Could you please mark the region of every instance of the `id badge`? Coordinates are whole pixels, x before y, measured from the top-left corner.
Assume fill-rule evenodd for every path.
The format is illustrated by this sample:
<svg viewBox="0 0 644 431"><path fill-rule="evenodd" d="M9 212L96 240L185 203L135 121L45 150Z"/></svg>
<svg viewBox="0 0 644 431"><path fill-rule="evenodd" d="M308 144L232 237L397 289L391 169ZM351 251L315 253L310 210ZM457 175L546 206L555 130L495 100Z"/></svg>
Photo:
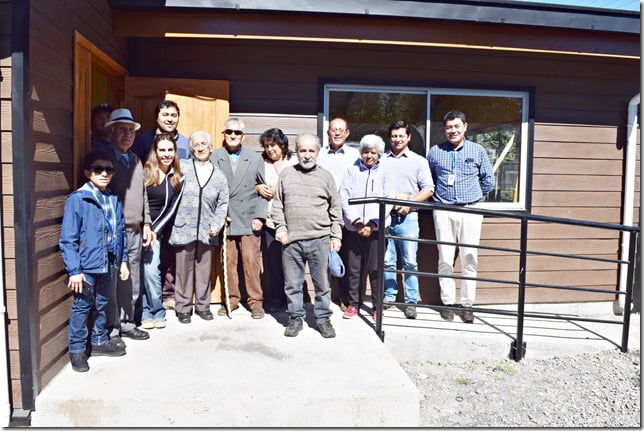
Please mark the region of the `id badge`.
<svg viewBox="0 0 644 431"><path fill-rule="evenodd" d="M447 185L453 186L455 182L455 176L454 174L450 174L449 176L448 174Z"/></svg>

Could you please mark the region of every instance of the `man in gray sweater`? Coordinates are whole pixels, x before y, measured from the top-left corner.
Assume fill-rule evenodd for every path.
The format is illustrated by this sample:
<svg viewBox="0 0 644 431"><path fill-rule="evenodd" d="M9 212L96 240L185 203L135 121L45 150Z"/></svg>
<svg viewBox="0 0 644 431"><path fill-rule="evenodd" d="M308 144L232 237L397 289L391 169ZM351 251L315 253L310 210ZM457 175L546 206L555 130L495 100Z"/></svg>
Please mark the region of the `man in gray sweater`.
<svg viewBox="0 0 644 431"><path fill-rule="evenodd" d="M318 329L324 338L335 338L335 332L329 318L333 312L329 309L331 292L328 277L328 257L331 247L339 252L341 245L342 211L336 186L332 174L316 164L320 149L320 142L317 136L310 134L301 134L296 139L296 151L299 164L285 168L281 173L271 212L271 216L276 226L276 240L283 244L283 266L285 283L284 287L288 302L289 323L283 335L294 338L302 330L305 313L303 301L303 288L306 262L308 261L312 281L315 289L314 312Z"/></svg>

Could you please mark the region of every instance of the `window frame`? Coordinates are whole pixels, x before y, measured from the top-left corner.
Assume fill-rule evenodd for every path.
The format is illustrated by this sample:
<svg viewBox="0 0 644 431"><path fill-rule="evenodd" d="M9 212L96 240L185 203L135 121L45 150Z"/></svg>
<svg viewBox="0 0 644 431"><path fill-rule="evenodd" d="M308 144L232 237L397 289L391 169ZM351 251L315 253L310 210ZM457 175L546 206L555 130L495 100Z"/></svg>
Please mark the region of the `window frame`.
<svg viewBox="0 0 644 431"><path fill-rule="evenodd" d="M323 85L322 141L324 147L329 146L327 132L330 120L329 115L329 103L330 93L335 91L352 92L425 94L426 98L425 140L426 146L426 155L430 148L431 136L431 97L434 95L488 97L507 97L520 99L522 108L521 117L519 151L519 193L517 202L482 202L478 205L482 208L498 210L528 211L530 206L530 196L527 189L530 183L529 160L532 153L532 130L530 126L531 92L527 90L514 90L449 87L434 87L404 86L336 84L328 83Z"/></svg>

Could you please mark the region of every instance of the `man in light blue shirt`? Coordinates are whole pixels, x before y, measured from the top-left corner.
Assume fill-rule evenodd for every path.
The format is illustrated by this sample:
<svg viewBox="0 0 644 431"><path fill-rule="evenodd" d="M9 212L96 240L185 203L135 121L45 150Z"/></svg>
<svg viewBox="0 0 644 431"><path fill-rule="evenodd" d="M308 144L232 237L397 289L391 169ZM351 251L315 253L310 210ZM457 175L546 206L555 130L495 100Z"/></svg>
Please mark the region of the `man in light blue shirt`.
<svg viewBox="0 0 644 431"><path fill-rule="evenodd" d="M382 163L387 170L389 181L395 182L391 185L395 190L395 198L419 202L425 201L431 197L434 190L434 186L430 170L425 158L415 153L408 148L411 137L411 126L399 119L389 126L391 149L384 157ZM408 206L393 206L389 235L411 238L412 240L389 239L384 264L386 270L396 270L397 260L397 253L400 253L404 272L404 300L407 305L404 312L406 317L410 319L415 319L417 315L415 305L418 301L418 278L414 273L418 271L417 256L419 232L418 211ZM397 274L393 272L384 272L385 289L384 296L385 301L395 302L398 289L396 280Z"/></svg>
<svg viewBox="0 0 644 431"><path fill-rule="evenodd" d="M489 158L484 148L480 145L465 139L467 124L465 114L458 111L450 111L443 118L444 128L447 141L431 148L427 158L436 186L433 200L441 203L459 206L474 205L495 187L495 178ZM434 210L433 215L437 241L475 245L479 245L483 215ZM477 247L458 246L462 269L462 276L475 278L477 274ZM453 266L456 246L445 244L437 244L438 252L438 274L453 276ZM460 302L463 307L472 307L475 299L476 287L476 280L461 279ZM453 278L440 277L441 299L444 305L453 305L455 301L455 282ZM473 311L463 311L462 320L466 323L473 323ZM450 310L441 310L441 317L446 320L453 320L455 314Z"/></svg>
<svg viewBox="0 0 644 431"><path fill-rule="evenodd" d="M329 146L321 149L318 158L317 164L331 173L333 177L337 190L339 191L344 175L349 169L360 157L359 151L345 143L350 133L346 120L339 118L335 118L330 121L327 133L329 141ZM349 289L347 276L338 279L339 300L341 309L344 312L349 304ZM348 258L346 249L340 249L340 255L345 263ZM343 236L347 235L347 230L343 225L342 230Z"/></svg>

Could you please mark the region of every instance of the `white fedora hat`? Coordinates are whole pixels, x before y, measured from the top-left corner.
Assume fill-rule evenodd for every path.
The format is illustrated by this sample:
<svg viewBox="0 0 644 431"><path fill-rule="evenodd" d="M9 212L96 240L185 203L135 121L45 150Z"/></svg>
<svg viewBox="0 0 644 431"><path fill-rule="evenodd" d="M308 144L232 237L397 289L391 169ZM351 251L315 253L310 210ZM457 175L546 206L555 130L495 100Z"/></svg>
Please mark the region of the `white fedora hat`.
<svg viewBox="0 0 644 431"><path fill-rule="evenodd" d="M109 118L109 121L105 123L105 126L108 127L115 123L120 123L118 122L134 124L135 128L135 131L140 129L141 125L140 123L135 122L129 109L124 108L120 108L112 111Z"/></svg>

